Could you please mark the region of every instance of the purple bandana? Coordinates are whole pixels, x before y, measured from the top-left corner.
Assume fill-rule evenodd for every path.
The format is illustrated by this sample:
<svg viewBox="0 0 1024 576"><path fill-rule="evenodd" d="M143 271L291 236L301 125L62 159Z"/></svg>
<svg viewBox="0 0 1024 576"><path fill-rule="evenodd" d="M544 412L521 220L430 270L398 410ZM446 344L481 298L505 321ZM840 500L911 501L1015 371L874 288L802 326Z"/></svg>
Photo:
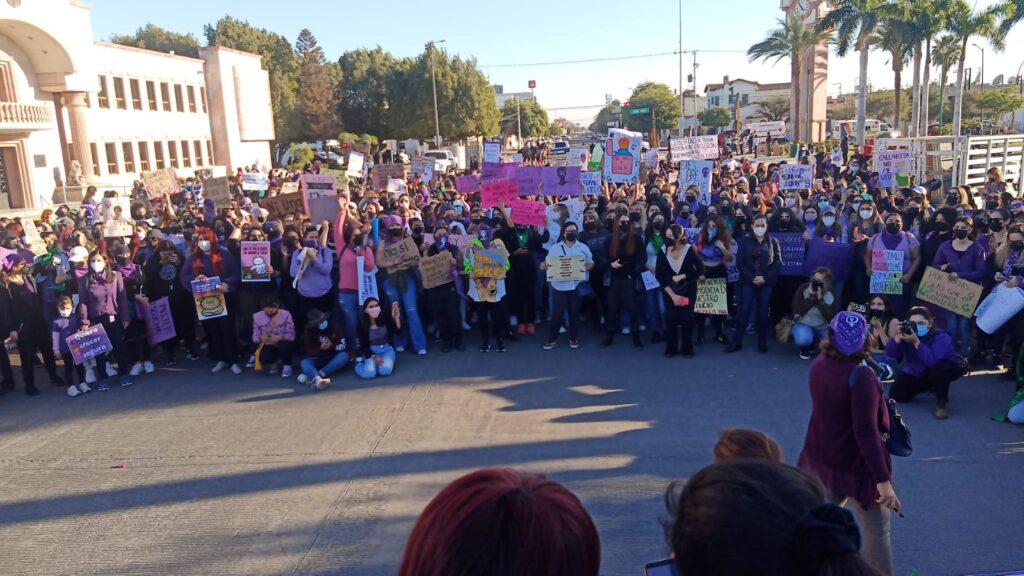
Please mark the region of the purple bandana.
<svg viewBox="0 0 1024 576"><path fill-rule="evenodd" d="M849 356L861 350L868 335L868 323L860 313L846 311L842 311L834 317L829 326L832 331L831 341L842 354Z"/></svg>

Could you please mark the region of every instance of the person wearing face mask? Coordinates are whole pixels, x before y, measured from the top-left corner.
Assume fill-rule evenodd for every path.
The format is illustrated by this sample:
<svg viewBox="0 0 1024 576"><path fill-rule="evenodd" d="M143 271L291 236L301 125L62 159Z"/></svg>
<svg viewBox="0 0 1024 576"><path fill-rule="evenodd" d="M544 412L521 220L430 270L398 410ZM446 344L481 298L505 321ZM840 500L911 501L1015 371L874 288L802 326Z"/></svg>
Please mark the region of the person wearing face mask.
<svg viewBox="0 0 1024 576"><path fill-rule="evenodd" d="M426 256L431 257L447 252L452 258L451 276L452 282L431 288L425 288L426 299L430 307L442 344L442 353L449 353L453 347L461 352L465 350L461 327L460 301L466 297L458 265L463 261L459 248L449 241L449 230L445 224L441 223L434 229L434 242L427 248Z"/></svg>
<svg viewBox="0 0 1024 576"><path fill-rule="evenodd" d="M72 299L67 296L61 296L56 303L58 315L51 323L51 332L54 355L62 358L64 369L64 381L68 385L67 393L70 398L92 391L85 381L85 371L84 366L75 364L67 339L81 330L79 317L73 314L73 306ZM78 386L74 382L77 376Z"/></svg>
<svg viewBox="0 0 1024 576"><path fill-rule="evenodd" d="M767 217L758 214L752 221L752 233L742 238L738 244L737 260L740 276L738 293L739 313L735 321L735 328L732 342L725 352L730 353L741 350L743 337L748 327L756 321L758 334L758 352L763 353L767 352L767 341L769 330L769 306L772 294L781 266L781 248L777 240L769 236Z"/></svg>
<svg viewBox="0 0 1024 576"><path fill-rule="evenodd" d="M887 270L890 262L896 262L897 255L902 261L902 267L895 272L902 272L900 280L901 291L897 294L888 294L894 313L901 317L909 307L912 299L911 290L911 282L922 261L921 247L916 237L902 229L902 219L899 214L893 213L886 216L884 230L871 238L867 243L864 257L865 275L869 279L875 270L881 271Z"/></svg>
<svg viewBox="0 0 1024 576"><path fill-rule="evenodd" d="M831 286L832 273L828 268L820 267L814 271L809 281L799 286L792 297L793 324L792 329L792 337L798 348L800 359L807 360L811 358L815 344L819 343L826 334L828 325L836 313L837 301Z"/></svg>
<svg viewBox="0 0 1024 576"><path fill-rule="evenodd" d="M615 330L623 323L620 311L624 309L628 313L630 325L628 329L633 339L634 347L643 348L639 332L639 316L637 290L637 281L640 277L645 261L642 250L643 240L634 230L629 215L621 214L614 222L606 247L609 263L608 273L609 280L605 282L608 289L608 311L605 324L606 337L600 344L605 347L613 345Z"/></svg>
<svg viewBox="0 0 1024 576"><path fill-rule="evenodd" d="M402 330L395 333L394 347L396 352L404 352L410 339L418 355L427 355L427 343L419 312L416 276L416 267L402 269L384 268L385 275L383 285L387 300L392 303L397 303L403 310L408 330ZM385 236L377 250L375 262L387 261L387 258L382 258L384 248L400 243L406 238L401 218L393 214L386 217L384 221Z"/></svg>
<svg viewBox="0 0 1024 576"><path fill-rule="evenodd" d="M985 280L987 270L984 249L972 239L972 220L968 216L956 219L952 232L952 239L945 242L940 246L931 265L950 274L951 278L959 278L979 285ZM962 316L946 310L946 328L954 339L959 338L959 352L963 357L969 358L973 318Z"/></svg>
<svg viewBox="0 0 1024 576"><path fill-rule="evenodd" d="M122 244L118 244L113 248L114 266L123 278L125 289L131 304L128 308L130 322L125 331L125 344L129 347L131 357L134 361L129 372L130 376L137 377L144 371L148 374L155 372L144 318L139 317L135 304L148 305L149 301L145 295L142 268L131 261L131 257L128 247Z"/></svg>
<svg viewBox="0 0 1024 576"><path fill-rule="evenodd" d="M280 372L282 378L290 378L292 374L292 352L296 337L293 319L289 312L281 309L277 294L265 294L261 300L261 310L255 313L253 317L252 341L256 348L256 366L272 375Z"/></svg>
<svg viewBox="0 0 1024 576"><path fill-rule="evenodd" d="M332 310L334 299L331 290L333 282L331 276L334 260L332 251L327 245L329 230L329 222L323 221L319 232L313 227L307 228L303 236L302 248L294 252L290 261L290 273L295 278L294 286L298 295L298 317L303 318L310 309Z"/></svg>
<svg viewBox="0 0 1024 576"><path fill-rule="evenodd" d="M78 280L78 288L79 300L78 313L83 330L93 325L102 325L110 342L115 345L113 353L117 360L121 387L129 386L133 383L129 375L130 362L129 347L122 344L125 340L125 332L130 324L129 300L122 274L110 265L105 256L97 250L89 255L88 261L89 271ZM96 357L98 374L104 374L110 358L110 353ZM99 386L100 391L109 390L109 385L106 379Z"/></svg>
<svg viewBox="0 0 1024 576"><path fill-rule="evenodd" d="M0 323L4 325L3 340L9 338L16 342L21 362L21 371L26 393L31 396L39 395L40 391L35 385L34 367L37 353L41 353L45 367L53 385L62 387L64 382L57 374L55 360L35 281L29 272L27 259L15 253L4 255L0 263ZM4 349L3 381L0 385L0 394L6 394L14 390L13 375Z"/></svg>
<svg viewBox="0 0 1024 576"><path fill-rule="evenodd" d="M300 384L309 384L313 390L322 390L331 384L331 376L345 368L350 360L349 345L343 329L336 321L331 321L328 313L312 308L307 314L303 339L303 357L300 363L301 372L297 379Z"/></svg>
<svg viewBox="0 0 1024 576"><path fill-rule="evenodd" d="M508 252L502 240L495 237L493 229L488 222L483 222L478 230L478 238L472 241L463 255L463 269L469 277L469 288L466 294L474 301L477 310L481 341L480 351L484 353L495 351L502 353L506 351L504 340L507 333L506 282L505 277L509 268ZM490 270L484 276L476 270L476 262L478 255L485 253L491 261L504 259L503 271ZM492 334L497 344L492 348L490 342Z"/></svg>
<svg viewBox="0 0 1024 576"><path fill-rule="evenodd" d="M389 343L401 329L402 319L400 308L397 302L392 303L390 314L384 314L379 301L371 297L366 300L363 305L359 331L362 350L363 361L355 365L355 372L360 378L370 379L392 375L396 358L396 351Z"/></svg>
<svg viewBox="0 0 1024 576"><path fill-rule="evenodd" d="M673 357L680 352L685 359L693 357L693 342L694 310L698 282L705 280L705 268L696 249L693 249L682 226L674 223L665 235L665 245L658 252L655 274L661 289L649 291L659 293L664 300L666 357Z"/></svg>
<svg viewBox="0 0 1024 576"><path fill-rule="evenodd" d="M785 316L791 312L792 296L803 280L803 275L780 274L772 291L772 298L770 302L770 325L774 326ZM776 210L769 220L769 233L800 234L805 245L805 253L808 236L803 221L796 216L796 212L788 208L783 207ZM793 241L797 241L794 237Z"/></svg>
<svg viewBox="0 0 1024 576"><path fill-rule="evenodd" d="M955 210L947 207L936 212L929 226L930 230L923 238L921 248L924 265L923 264L914 279L918 282L923 275L925 266L934 261L939 249L943 244L953 239L952 228L958 216Z"/></svg>
<svg viewBox="0 0 1024 576"><path fill-rule="evenodd" d="M570 220L563 225L563 240L554 244L549 252L549 257L582 257L584 264L584 280L556 280L550 282L553 304L548 337L543 349L548 350L557 347L559 330L564 319L568 313L568 340L570 348L575 349L579 347L578 334L579 330L580 308L579 286L587 279L586 273L594 267L593 257L587 245L579 241L579 232L577 224ZM547 261L541 263L540 270L546 272L548 267Z"/></svg>
<svg viewBox="0 0 1024 576"><path fill-rule="evenodd" d="M605 280L607 273L608 261L606 249L608 242L609 232L601 225L601 221L596 210L589 210L584 213L583 220L583 228L579 236L579 241L587 246L591 253L594 265L588 274L588 279L581 283L578 290L581 301L581 308L590 320L595 331L600 331L603 317L607 316L607 301Z"/></svg>
<svg viewBox="0 0 1024 576"><path fill-rule="evenodd" d="M728 284L729 268L736 266L734 261L737 246L723 220L710 209L698 235L695 247L704 267L706 278L719 278L727 280L727 299L729 311L735 314L734 305L735 287L733 282ZM725 315L714 315L696 314L697 345L705 343L705 325L708 317L716 334L715 341L725 345L727 341L724 331Z"/></svg>
<svg viewBox="0 0 1024 576"><path fill-rule="evenodd" d="M495 218L503 221L509 231L500 237L509 251L509 274L507 281L509 288L509 314L516 319L518 335L534 334L536 330L535 319L537 306L536 305L537 264L536 255L543 251L542 238L532 227L521 224L513 224L506 211L503 203L495 213Z"/></svg>
<svg viewBox="0 0 1024 576"><path fill-rule="evenodd" d="M211 277L217 277L221 280L218 289L225 297L227 315L203 320L203 328L207 338L211 358L217 362L211 371L219 372L229 367L233 374L240 374L242 369L238 364L239 349L236 327L237 301L236 294L240 285L240 266L238 260L226 248L222 247L212 229L205 227L195 230L195 247L186 258L179 275L183 288L191 295L193 280L205 280Z"/></svg>
<svg viewBox="0 0 1024 576"><path fill-rule="evenodd" d="M935 327L931 312L923 306L915 306L909 310L907 322L903 323L894 338L888 341L885 347L887 355L900 361L901 366L889 393L890 398L898 402L909 402L918 395L925 392L933 392L936 398L935 417L943 420L949 416L949 384L955 379L957 358L952 337L946 332Z"/></svg>
<svg viewBox="0 0 1024 576"><path fill-rule="evenodd" d="M1024 285L1024 228L1014 224L1007 229L1007 241L996 252L992 261L994 272L990 269L991 276L995 284L1020 290ZM1008 369L1004 377L1015 381L1020 388L1022 384L1021 375L1018 371L1021 360L1021 351L1024 344L1024 311L1020 311L1010 318L1006 323L989 341L994 364L1000 359L1003 346L1001 336L1008 332L1010 336Z"/></svg>
<svg viewBox="0 0 1024 576"><path fill-rule="evenodd" d="M658 214L650 222L649 226L645 232L646 256L646 269L653 274L656 274L657 255L661 252L666 245L665 239L666 229L665 218ZM662 342L662 334L665 328L664 324L665 314L665 300L658 290L645 291L645 297L647 325L652 332L651 342L655 344Z"/></svg>
<svg viewBox="0 0 1024 576"><path fill-rule="evenodd" d="M176 331L176 337L166 340L162 344L166 358L166 366L176 365L176 355L177 343L180 338L184 341L186 358L193 360L199 359L195 344L195 327L196 317L194 300L190 291L185 290L180 281L180 276L183 259L181 255L170 241L162 240L146 262L143 269L144 291L151 302L167 297Z"/></svg>
<svg viewBox="0 0 1024 576"><path fill-rule="evenodd" d="M373 250L364 248L365 236L359 221L344 211L340 211L334 228L335 242L338 254L338 283L337 288L339 305L345 329L344 334L353 347L358 346L359 292L360 271L358 267L360 257L362 257L362 274L372 274L376 269L375 255Z"/></svg>

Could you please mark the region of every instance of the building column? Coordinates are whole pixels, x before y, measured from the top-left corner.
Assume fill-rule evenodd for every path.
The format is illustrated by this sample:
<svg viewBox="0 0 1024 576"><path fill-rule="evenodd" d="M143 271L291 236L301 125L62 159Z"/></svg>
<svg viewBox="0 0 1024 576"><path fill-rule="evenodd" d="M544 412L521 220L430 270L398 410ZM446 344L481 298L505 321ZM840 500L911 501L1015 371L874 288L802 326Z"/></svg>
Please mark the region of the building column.
<svg viewBox="0 0 1024 576"><path fill-rule="evenodd" d="M86 92L64 92L64 104L68 111L72 140L73 157L79 160L85 180L90 182L95 180L94 165L94 160L91 154L87 115L88 101Z"/></svg>

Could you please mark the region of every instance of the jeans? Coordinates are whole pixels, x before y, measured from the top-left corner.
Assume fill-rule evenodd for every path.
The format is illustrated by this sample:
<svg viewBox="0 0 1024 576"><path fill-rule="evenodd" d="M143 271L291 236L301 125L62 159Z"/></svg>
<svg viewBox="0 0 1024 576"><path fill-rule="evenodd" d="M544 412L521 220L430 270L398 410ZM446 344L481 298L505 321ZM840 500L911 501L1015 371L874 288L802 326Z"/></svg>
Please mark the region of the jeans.
<svg viewBox="0 0 1024 576"><path fill-rule="evenodd" d="M816 342L820 342L826 333L827 327L814 328L805 324L799 323L794 323L792 327L791 334L795 344L800 348L807 348L813 346Z"/></svg>
<svg viewBox="0 0 1024 576"><path fill-rule="evenodd" d="M300 365L302 371L310 380L322 374L325 377L329 377L333 374L339 371L347 365L349 358L347 351L340 351L329 357L328 356L308 357L301 360Z"/></svg>
<svg viewBox="0 0 1024 576"><path fill-rule="evenodd" d="M380 376L384 377L392 374L394 367L396 355L394 348L389 344L371 346L370 348L374 355L382 358L383 362L379 365L370 357L355 365L355 372L360 378L367 379L371 379Z"/></svg>
<svg viewBox="0 0 1024 576"><path fill-rule="evenodd" d="M647 327L654 332L662 332L666 329L664 320L666 308L665 301L662 290L651 290L645 292L646 309L647 319Z"/></svg>
<svg viewBox="0 0 1024 576"><path fill-rule="evenodd" d="M395 338L394 346L404 348L411 336L412 344L416 351L426 351L427 347L426 339L417 307L417 296L416 283L411 275L406 275L404 282L404 290L400 292L398 287L389 277L385 278L383 283L388 302L399 302L404 312L403 317L404 323L407 327L408 333L405 328Z"/></svg>
<svg viewBox="0 0 1024 576"><path fill-rule="evenodd" d="M747 328L756 319L759 346L766 346L769 330L769 305L774 286L766 285L759 287L750 284L740 284L738 296L740 313L736 319L733 340L734 346L740 346Z"/></svg>
<svg viewBox="0 0 1024 576"><path fill-rule="evenodd" d="M353 291L339 291L338 296L338 302L342 312L343 322L346 337L346 341L350 347L358 347L358 332L357 327L359 314L358 293Z"/></svg>
<svg viewBox="0 0 1024 576"><path fill-rule="evenodd" d="M952 312L946 311L946 328L948 332L954 340L954 344L959 338L959 345L958 350L959 354L965 357L969 357L971 333L973 320Z"/></svg>
<svg viewBox="0 0 1024 576"><path fill-rule="evenodd" d="M548 337L548 341L557 341L563 317L568 311L568 337L570 342L578 339L578 335L580 316L580 300L578 289L563 291L551 289L553 305Z"/></svg>
<svg viewBox="0 0 1024 576"><path fill-rule="evenodd" d="M862 540L861 555L864 560L884 576L892 576L893 572L892 562L891 531L890 521L891 515L890 510L879 505L873 505L865 511L854 498L847 498L842 505L847 508L854 514L860 527Z"/></svg>

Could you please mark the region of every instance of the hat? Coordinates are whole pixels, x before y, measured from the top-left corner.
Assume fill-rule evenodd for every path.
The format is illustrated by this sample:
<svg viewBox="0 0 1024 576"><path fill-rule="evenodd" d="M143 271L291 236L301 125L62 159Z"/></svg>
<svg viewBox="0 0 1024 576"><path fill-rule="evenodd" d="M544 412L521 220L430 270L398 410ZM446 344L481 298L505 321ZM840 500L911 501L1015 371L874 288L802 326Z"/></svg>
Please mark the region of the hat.
<svg viewBox="0 0 1024 576"><path fill-rule="evenodd" d="M311 328L318 325L329 317L329 314L318 309L314 308L307 311L306 315L307 319L306 326Z"/></svg>
<svg viewBox="0 0 1024 576"><path fill-rule="evenodd" d="M88 251L85 247L81 246L74 246L69 253L69 261L74 263L83 262L87 261L88 255Z"/></svg>
<svg viewBox="0 0 1024 576"><path fill-rule="evenodd" d="M856 312L842 311L835 316L829 325L832 332L831 343L843 354L849 356L861 350L868 335L868 324L863 315Z"/></svg>
<svg viewBox="0 0 1024 576"><path fill-rule="evenodd" d="M2 265L2 269L6 271L12 270L15 266L26 261L22 256L16 253L12 253L3 258Z"/></svg>
<svg viewBox="0 0 1024 576"><path fill-rule="evenodd" d="M823 210L822 214L833 214L833 215L837 214L837 212L836 208L832 206L828 206Z"/></svg>
<svg viewBox="0 0 1024 576"><path fill-rule="evenodd" d="M390 228L395 226L400 227L404 225L401 217L393 214L387 216L384 222L385 228Z"/></svg>

